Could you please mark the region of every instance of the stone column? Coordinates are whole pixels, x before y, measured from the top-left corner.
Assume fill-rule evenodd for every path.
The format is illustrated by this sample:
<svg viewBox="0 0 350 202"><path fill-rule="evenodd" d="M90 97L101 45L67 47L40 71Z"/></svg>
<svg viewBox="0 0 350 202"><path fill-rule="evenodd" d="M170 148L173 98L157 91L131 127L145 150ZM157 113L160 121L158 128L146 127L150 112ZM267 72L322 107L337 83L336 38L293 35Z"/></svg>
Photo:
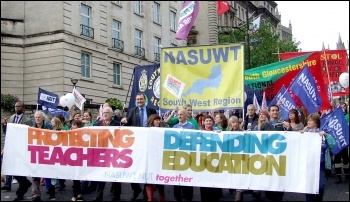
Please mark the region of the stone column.
<svg viewBox="0 0 350 202"><path fill-rule="evenodd" d="M207 1L208 5L208 18L209 36L209 44L212 45L217 45L218 43L218 18L216 5L216 1Z"/></svg>

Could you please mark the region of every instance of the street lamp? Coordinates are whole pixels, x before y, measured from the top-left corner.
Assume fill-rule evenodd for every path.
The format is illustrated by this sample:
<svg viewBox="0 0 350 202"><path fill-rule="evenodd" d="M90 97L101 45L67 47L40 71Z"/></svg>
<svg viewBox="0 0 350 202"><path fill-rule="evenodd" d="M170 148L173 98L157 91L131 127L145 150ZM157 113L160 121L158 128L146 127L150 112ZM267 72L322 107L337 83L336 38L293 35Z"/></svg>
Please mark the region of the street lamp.
<svg viewBox="0 0 350 202"><path fill-rule="evenodd" d="M71 79L72 85L73 83L73 88L75 88L77 83L78 83L78 79Z"/></svg>

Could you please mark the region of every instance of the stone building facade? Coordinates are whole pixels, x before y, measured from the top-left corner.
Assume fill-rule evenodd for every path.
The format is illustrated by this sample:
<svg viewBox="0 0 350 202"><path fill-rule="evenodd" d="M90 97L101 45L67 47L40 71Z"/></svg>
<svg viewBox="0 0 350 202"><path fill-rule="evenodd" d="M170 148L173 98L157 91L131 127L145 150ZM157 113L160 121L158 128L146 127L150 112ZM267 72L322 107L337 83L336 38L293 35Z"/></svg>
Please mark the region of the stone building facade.
<svg viewBox="0 0 350 202"><path fill-rule="evenodd" d="M134 67L140 65L159 63L161 47L180 46L186 45L186 41L175 41L176 26L182 5L182 1L61 1L1 1L1 90L3 94L16 94L27 105L36 105L39 86L60 96L72 91L71 79L78 79L76 86L78 91L86 97L88 103L99 104L104 103L107 98L116 98L124 102L128 94Z"/></svg>

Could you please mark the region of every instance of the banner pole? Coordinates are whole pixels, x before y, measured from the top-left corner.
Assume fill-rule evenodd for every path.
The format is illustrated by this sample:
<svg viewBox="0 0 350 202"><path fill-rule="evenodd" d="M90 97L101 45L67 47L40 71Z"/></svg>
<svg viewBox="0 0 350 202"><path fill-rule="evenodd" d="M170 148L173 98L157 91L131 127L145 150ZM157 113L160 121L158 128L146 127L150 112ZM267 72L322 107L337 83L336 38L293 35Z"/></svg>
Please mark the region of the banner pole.
<svg viewBox="0 0 350 202"><path fill-rule="evenodd" d="M323 46L322 46L324 58L325 62L327 75L328 79L328 91L330 90L330 86L331 82L330 81L330 77L328 68L328 64L325 52L324 42L323 41ZM332 93L333 92L330 92L331 100L333 100Z"/></svg>
<svg viewBox="0 0 350 202"><path fill-rule="evenodd" d="M134 80L135 69L134 67L133 72L133 74L130 80L130 82L127 94L124 104L124 108L125 108L125 106L127 102L127 100L129 96L130 88L132 84L133 78ZM124 110L123 108L123 116L124 114Z"/></svg>

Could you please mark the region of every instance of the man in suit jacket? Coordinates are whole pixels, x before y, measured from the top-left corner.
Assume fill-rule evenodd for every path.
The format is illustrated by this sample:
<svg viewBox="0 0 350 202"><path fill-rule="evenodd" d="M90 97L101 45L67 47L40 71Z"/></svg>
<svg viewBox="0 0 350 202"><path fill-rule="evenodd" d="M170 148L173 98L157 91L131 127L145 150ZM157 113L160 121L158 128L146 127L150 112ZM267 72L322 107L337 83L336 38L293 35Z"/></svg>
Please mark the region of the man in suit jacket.
<svg viewBox="0 0 350 202"><path fill-rule="evenodd" d="M32 125L32 127L50 130L53 130L51 123L46 121L46 114L42 111L36 111L34 114L34 120L35 120ZM40 181L40 177L33 177L32 180L32 201L41 201ZM51 179L49 178L45 178L45 182L46 188L49 193L49 198L50 200L54 200L56 198L55 195L55 189L54 185L51 184Z"/></svg>
<svg viewBox="0 0 350 202"><path fill-rule="evenodd" d="M19 185L19 186L16 192L16 196L15 200L23 200L23 197L31 185L31 183L25 176L6 176L6 181L5 185L0 189L10 191L11 189L12 179L13 177L18 181ZM15 114L12 115L9 119L9 120L3 123L4 131L4 132L6 136L7 127L7 123L11 123L22 124L30 126L32 125L32 123L31 119L27 117L24 113L24 103L20 101L15 103Z"/></svg>
<svg viewBox="0 0 350 202"><path fill-rule="evenodd" d="M113 119L112 120L113 112L112 108L107 106L103 108L103 119L99 120L94 123L94 126L120 126L120 121ZM95 199L94 197L93 201L103 201L103 193L105 186L106 182L101 182L96 182ZM112 201L118 201L120 200L121 190L121 183L119 182L113 182L112 186L113 196L113 197Z"/></svg>
<svg viewBox="0 0 350 202"><path fill-rule="evenodd" d="M148 117L153 114L157 114L156 110L148 107L145 104L146 97L143 93L139 93L136 95L136 99L137 107L134 108L130 110L128 117L122 119L121 122L127 126L146 127L147 127L147 125ZM135 201L138 196L142 191L141 186L137 183L131 183L132 188L133 190L133 194L130 200Z"/></svg>

